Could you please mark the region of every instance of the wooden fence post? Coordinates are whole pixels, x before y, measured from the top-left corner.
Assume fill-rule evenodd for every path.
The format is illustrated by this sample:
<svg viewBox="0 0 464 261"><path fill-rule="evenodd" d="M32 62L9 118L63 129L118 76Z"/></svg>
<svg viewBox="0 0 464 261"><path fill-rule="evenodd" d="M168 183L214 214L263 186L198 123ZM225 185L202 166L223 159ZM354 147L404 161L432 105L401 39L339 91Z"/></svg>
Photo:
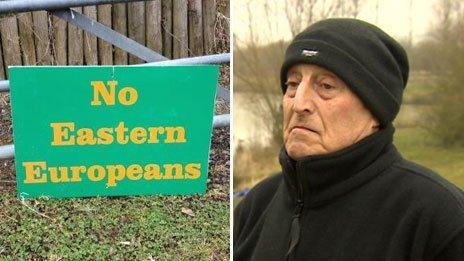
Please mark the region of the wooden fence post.
<svg viewBox="0 0 464 261"><path fill-rule="evenodd" d="M75 26L70 24L68 24L68 65L82 65L83 63L84 56L83 51L83 31ZM73 13L74 12L82 13L82 7L76 7L71 9Z"/></svg>
<svg viewBox="0 0 464 261"><path fill-rule="evenodd" d="M133 2L128 4L128 35L130 38L143 45L145 45L145 2ZM133 55L129 54L129 64L136 64L144 62L144 61L137 57Z"/></svg>
<svg viewBox="0 0 464 261"><path fill-rule="evenodd" d="M188 2L188 15L189 37L188 35L189 41L189 48L191 52L191 56L198 56L203 54L203 39L202 4L201 0L192 0Z"/></svg>
<svg viewBox="0 0 464 261"><path fill-rule="evenodd" d="M99 64L104 65L112 65L113 63L113 54L112 45L101 39L98 39L98 48ZM103 24L111 28L112 22L112 6L108 4L109 5L101 5L97 7L97 11L98 21Z"/></svg>
<svg viewBox="0 0 464 261"><path fill-rule="evenodd" d="M52 25L53 31L53 37L54 35L53 41L54 61L55 59L57 65L67 65L67 22L63 20L56 16L53 16L53 27Z"/></svg>
<svg viewBox="0 0 464 261"><path fill-rule="evenodd" d="M1 55L0 60L0 76L2 80L7 78L6 77L4 66L3 58L2 45L0 40L0 57Z"/></svg>
<svg viewBox="0 0 464 261"><path fill-rule="evenodd" d="M121 4L117 4L113 5L113 16L112 14L113 26L114 30L122 34L123 35L127 36L127 20L126 3L119 3ZM128 64L128 56L126 52L121 49L117 47L115 47L114 54L114 64L120 64L124 65Z"/></svg>
<svg viewBox="0 0 464 261"><path fill-rule="evenodd" d="M172 60L172 43L173 39L172 20L172 6L173 8L172 0L163 0L162 3L162 26L163 48L163 55L168 58Z"/></svg>
<svg viewBox="0 0 464 261"><path fill-rule="evenodd" d="M97 38L89 33L85 32L84 31L84 36L83 40L84 44L83 46L84 52L84 61L86 65L98 65L98 49ZM93 20L97 20L97 10L96 6L86 6L84 7L83 8L83 13Z"/></svg>
<svg viewBox="0 0 464 261"><path fill-rule="evenodd" d="M174 37L173 42L173 58L175 59L184 57L188 57L188 15L187 8L188 8L186 0L173 0L173 33Z"/></svg>
<svg viewBox="0 0 464 261"><path fill-rule="evenodd" d="M32 13L33 17L34 29L34 33L35 41L34 41L36 52L36 65L51 65L53 62L53 58L51 50L52 43L51 42L51 38L49 26L49 19L52 19L46 11L36 11Z"/></svg>
<svg viewBox="0 0 464 261"><path fill-rule="evenodd" d="M2 43L5 66L5 74L8 78L7 65L22 65L19 41L18 29L16 16L8 16L10 17L5 17L0 20L0 29L2 36Z"/></svg>
<svg viewBox="0 0 464 261"><path fill-rule="evenodd" d="M215 0L203 0L203 32L204 50L205 54L209 54L213 53L214 49L215 25L217 8Z"/></svg>
<svg viewBox="0 0 464 261"><path fill-rule="evenodd" d="M162 8L161 4L161 0L155 0L153 1L146 2L146 29L145 33L146 43L147 47L161 54L163 49L162 46L162 39L163 41L161 30Z"/></svg>
<svg viewBox="0 0 464 261"><path fill-rule="evenodd" d="M36 65L36 54L34 42L33 27L32 12L28 12L26 13L22 13L17 15L18 21L19 37L23 63L25 65Z"/></svg>

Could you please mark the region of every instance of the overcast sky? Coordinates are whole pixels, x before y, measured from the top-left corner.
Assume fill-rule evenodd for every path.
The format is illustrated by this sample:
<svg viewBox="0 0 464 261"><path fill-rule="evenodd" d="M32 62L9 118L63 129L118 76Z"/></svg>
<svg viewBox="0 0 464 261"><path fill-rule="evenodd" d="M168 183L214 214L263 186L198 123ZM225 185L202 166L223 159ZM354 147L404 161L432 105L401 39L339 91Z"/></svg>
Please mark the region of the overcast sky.
<svg viewBox="0 0 464 261"><path fill-rule="evenodd" d="M436 20L436 16L435 7L440 0L413 0L411 10L409 6L409 1L403 0L361 0L362 2L358 18L369 22L375 24L397 39L407 39L412 25L413 39L414 42L420 41L427 33L430 28ZM269 41L276 41L283 38L287 40L291 38L283 6L278 7L279 12L274 12L268 17L274 21L272 33L267 29L266 22L268 18L263 10L263 6L266 0L253 0L251 7L252 13L253 27L260 37L262 43ZM250 0L233 0L233 27L234 35L244 42L249 34L249 15L247 9L247 4ZM285 1L277 0L273 0L277 5L282 5ZM379 13L377 18L376 11L376 5L377 1ZM410 21L410 10L412 13L412 24Z"/></svg>

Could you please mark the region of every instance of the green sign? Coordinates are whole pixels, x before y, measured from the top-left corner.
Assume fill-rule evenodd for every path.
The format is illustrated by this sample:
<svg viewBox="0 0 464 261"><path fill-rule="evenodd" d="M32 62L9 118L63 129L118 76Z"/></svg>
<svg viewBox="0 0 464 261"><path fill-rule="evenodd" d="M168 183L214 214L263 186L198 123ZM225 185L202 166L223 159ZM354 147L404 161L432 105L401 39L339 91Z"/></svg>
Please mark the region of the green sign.
<svg viewBox="0 0 464 261"><path fill-rule="evenodd" d="M9 76L11 91L18 196L26 198L46 196L55 198L124 195L169 195L204 194L206 189L209 149L211 137L215 95L218 73L218 66L171 66L147 67L110 66L96 67L85 66L69 67L9 67Z"/></svg>

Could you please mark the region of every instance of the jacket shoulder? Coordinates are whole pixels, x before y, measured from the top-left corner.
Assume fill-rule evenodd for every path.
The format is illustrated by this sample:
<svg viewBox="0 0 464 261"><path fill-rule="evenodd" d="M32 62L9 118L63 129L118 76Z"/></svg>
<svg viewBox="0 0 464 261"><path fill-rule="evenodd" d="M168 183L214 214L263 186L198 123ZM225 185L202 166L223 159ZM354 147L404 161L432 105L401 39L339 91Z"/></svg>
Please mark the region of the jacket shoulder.
<svg viewBox="0 0 464 261"><path fill-rule="evenodd" d="M234 210L234 217L233 221L234 227L234 239L241 234L242 231L254 226L258 221L261 216L265 211L268 206L274 197L280 185L283 181L283 177L282 173L278 173L267 178L260 182L252 188L244 198L236 207Z"/></svg>
<svg viewBox="0 0 464 261"><path fill-rule="evenodd" d="M268 196L272 195L277 189L283 179L283 177L282 173L277 173L266 178L254 186L250 191L245 198L251 198L265 200L269 198Z"/></svg>
<svg viewBox="0 0 464 261"><path fill-rule="evenodd" d="M408 160L403 159L396 162L393 166L401 175L405 174L405 182L413 192L419 193L418 196L423 197L428 200L436 201L445 200L451 202L464 213L464 192L455 185L448 181L440 175L432 170Z"/></svg>
<svg viewBox="0 0 464 261"><path fill-rule="evenodd" d="M282 173L279 173L266 178L254 186L237 206L235 211L244 211L248 212L252 210L255 211L263 210L270 202L282 181L283 178Z"/></svg>
<svg viewBox="0 0 464 261"><path fill-rule="evenodd" d="M464 232L464 192L459 188L435 172L421 165L403 159L393 164L393 169L397 176L396 188L401 195L402 202L409 202L415 209L419 210L423 218L422 221L430 224L431 230L431 235L435 235L431 239L435 255L441 252L458 234Z"/></svg>

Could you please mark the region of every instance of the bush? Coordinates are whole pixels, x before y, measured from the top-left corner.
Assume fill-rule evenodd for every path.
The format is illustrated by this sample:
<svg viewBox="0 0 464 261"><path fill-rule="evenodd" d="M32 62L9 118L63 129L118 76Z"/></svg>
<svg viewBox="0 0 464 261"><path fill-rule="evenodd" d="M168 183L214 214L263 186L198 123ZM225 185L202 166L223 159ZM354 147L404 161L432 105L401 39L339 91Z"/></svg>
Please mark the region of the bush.
<svg viewBox="0 0 464 261"><path fill-rule="evenodd" d="M433 88L432 97L432 105L427 112L424 123L424 127L440 142L442 146L464 146L464 85L464 41L462 41L463 31L458 24L450 28L448 33L441 31L441 35L447 37L439 38L435 48L440 51L435 58L435 68L433 73L437 76L434 82L436 86Z"/></svg>
<svg viewBox="0 0 464 261"><path fill-rule="evenodd" d="M429 107L424 123L425 128L431 133L442 146L464 146L464 90L463 86L464 80L464 65L460 69L461 73L459 73L457 69L447 75L442 75L437 81L437 87L433 93L433 105Z"/></svg>

